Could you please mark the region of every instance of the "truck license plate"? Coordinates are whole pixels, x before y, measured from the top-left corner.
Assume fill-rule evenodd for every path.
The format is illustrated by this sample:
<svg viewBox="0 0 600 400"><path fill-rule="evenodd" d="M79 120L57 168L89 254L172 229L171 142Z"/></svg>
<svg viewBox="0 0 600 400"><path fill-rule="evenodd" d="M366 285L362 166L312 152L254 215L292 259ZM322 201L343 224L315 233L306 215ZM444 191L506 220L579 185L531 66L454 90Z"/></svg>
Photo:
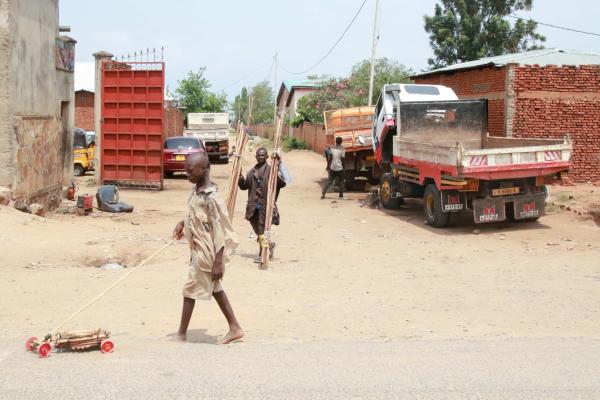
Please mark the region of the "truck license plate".
<svg viewBox="0 0 600 400"><path fill-rule="evenodd" d="M508 187L510 188L506 188L492 189L492 196L502 196L507 195L518 194L520 191L519 187Z"/></svg>
<svg viewBox="0 0 600 400"><path fill-rule="evenodd" d="M176 161L185 161L186 157L185 155L176 155L175 158Z"/></svg>

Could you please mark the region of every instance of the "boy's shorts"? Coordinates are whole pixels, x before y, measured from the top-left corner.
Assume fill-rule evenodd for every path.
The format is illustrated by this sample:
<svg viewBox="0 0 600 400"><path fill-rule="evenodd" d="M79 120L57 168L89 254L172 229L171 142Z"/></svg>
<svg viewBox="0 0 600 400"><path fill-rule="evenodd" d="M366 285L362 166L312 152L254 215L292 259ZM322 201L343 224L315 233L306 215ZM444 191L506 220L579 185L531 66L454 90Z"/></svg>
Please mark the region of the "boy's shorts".
<svg viewBox="0 0 600 400"><path fill-rule="evenodd" d="M199 300L210 300L213 294L224 290L220 281L212 281L212 272L206 272L199 269L195 263L190 263L190 267L187 280L183 288L183 297Z"/></svg>

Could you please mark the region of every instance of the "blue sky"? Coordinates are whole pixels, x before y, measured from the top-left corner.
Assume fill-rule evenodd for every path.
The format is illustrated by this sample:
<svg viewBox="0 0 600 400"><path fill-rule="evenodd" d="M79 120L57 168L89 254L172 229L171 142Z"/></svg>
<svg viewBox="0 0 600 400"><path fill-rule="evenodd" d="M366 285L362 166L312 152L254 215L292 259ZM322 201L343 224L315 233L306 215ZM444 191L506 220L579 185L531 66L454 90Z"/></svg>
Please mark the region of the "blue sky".
<svg viewBox="0 0 600 400"><path fill-rule="evenodd" d="M251 86L266 78L273 79L270 69L274 53L278 52L281 65L288 70L301 71L311 66L325 54L349 23L363 0L226 0L216 1L172 0L168 2L156 0L105 0L101 1L81 0L60 0L60 24L72 27L70 35L77 40L77 62L93 61L92 53L103 49L119 56L143 49L165 46L167 81L172 91L188 71L206 66L206 76L211 82L213 91L225 91L231 100L243 86ZM381 0L381 22L378 55L395 59L417 71L427 67L427 58L432 55L427 36L423 28L423 15L432 14L435 0ZM342 41L325 61L309 73L346 76L355 63L370 57L375 0L368 0L362 11ZM600 13L600 2L591 0L536 0L532 11L520 15L546 23L599 33L597 18ZM547 37L546 46L600 53L600 38L541 26L539 31ZM278 80L299 78L278 68Z"/></svg>

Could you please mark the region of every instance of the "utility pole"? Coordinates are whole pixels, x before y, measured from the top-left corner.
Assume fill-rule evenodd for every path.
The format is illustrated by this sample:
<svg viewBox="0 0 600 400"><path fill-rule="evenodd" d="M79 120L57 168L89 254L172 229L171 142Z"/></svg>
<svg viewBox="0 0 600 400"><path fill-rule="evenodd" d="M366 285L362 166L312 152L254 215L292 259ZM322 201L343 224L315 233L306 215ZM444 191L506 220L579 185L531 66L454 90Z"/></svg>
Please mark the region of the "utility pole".
<svg viewBox="0 0 600 400"><path fill-rule="evenodd" d="M379 36L379 18L380 0L376 0L375 12L373 34L372 53L371 60L370 79L368 97L368 105L371 106L372 104L373 91L375 70L375 65L376 49Z"/></svg>
<svg viewBox="0 0 600 400"><path fill-rule="evenodd" d="M274 72L274 77L273 90L275 98L274 113L274 125L276 125L277 121L277 113L278 109L277 98L278 93L277 82L278 57L278 53L276 52L274 56L273 66Z"/></svg>
<svg viewBox="0 0 600 400"><path fill-rule="evenodd" d="M253 110L254 96L252 95L249 96L248 112L248 116L247 123L249 127L252 123L252 112Z"/></svg>

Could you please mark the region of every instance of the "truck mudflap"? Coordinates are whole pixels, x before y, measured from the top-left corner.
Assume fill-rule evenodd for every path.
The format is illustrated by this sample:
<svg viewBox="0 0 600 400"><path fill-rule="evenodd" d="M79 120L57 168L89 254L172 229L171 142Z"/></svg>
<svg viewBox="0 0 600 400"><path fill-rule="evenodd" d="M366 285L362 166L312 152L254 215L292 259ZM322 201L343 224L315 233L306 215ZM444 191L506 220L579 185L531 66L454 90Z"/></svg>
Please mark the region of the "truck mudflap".
<svg viewBox="0 0 600 400"><path fill-rule="evenodd" d="M532 219L536 219L543 215L545 210L545 202L546 196L544 192L537 194L533 194L520 196L516 196L478 199L473 199L473 210L475 223L482 223L499 221L503 221L507 219L506 210L506 203L512 202L514 213L513 211L514 220Z"/></svg>
<svg viewBox="0 0 600 400"><path fill-rule="evenodd" d="M462 211L466 209L465 204L465 200L466 196L461 194L458 190L441 190L442 210L444 212L458 212Z"/></svg>
<svg viewBox="0 0 600 400"><path fill-rule="evenodd" d="M545 210L545 204L546 194L537 194L532 196L525 196L521 198L516 198L513 203L514 205L514 218L517 220L533 218L538 218L544 214Z"/></svg>
<svg viewBox="0 0 600 400"><path fill-rule="evenodd" d="M506 215L505 208L506 200L501 198L486 198L482 199L473 199L473 210L475 223L485 223L489 222L502 221L506 220Z"/></svg>

